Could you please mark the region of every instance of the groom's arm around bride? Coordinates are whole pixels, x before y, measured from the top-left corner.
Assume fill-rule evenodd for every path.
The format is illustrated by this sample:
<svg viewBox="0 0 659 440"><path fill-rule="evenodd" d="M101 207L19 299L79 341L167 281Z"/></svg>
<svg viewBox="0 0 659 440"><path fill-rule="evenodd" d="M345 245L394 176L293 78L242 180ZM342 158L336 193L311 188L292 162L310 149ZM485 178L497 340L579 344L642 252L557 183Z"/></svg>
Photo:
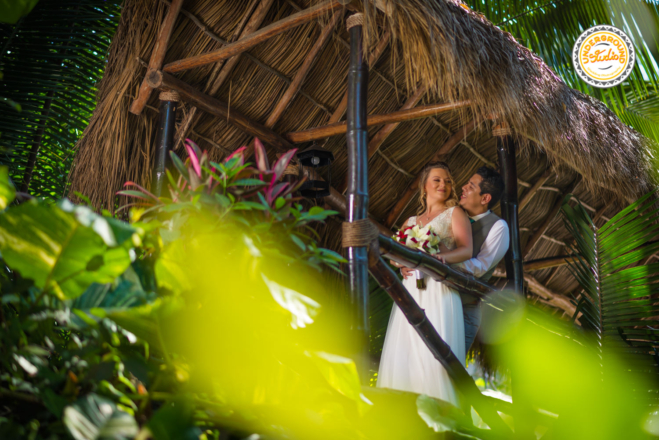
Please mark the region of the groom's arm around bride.
<svg viewBox="0 0 659 440"><path fill-rule="evenodd" d="M484 281L489 280L497 265L505 255L509 246L509 229L507 223L489 210L500 200L504 190L504 181L499 173L488 167L480 167L463 187L459 205L467 212L471 222L473 241L473 255L471 259L453 266L470 273ZM480 300L474 296L462 294L462 298L465 329L465 337L466 351L468 351L474 341L480 325L481 317L481 309ZM436 255L439 259L446 263L451 263L451 251Z"/></svg>

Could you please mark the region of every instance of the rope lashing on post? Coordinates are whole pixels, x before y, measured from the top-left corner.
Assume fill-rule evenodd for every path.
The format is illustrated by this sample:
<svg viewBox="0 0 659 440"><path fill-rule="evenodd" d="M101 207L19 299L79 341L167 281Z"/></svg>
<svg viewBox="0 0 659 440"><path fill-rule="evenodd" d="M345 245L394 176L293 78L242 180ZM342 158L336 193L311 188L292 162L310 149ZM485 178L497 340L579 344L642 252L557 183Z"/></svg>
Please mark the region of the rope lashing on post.
<svg viewBox="0 0 659 440"><path fill-rule="evenodd" d="M365 22L365 17L363 13L357 13L355 14L350 16L346 21L346 29L348 30L355 26L363 26Z"/></svg>
<svg viewBox="0 0 659 440"><path fill-rule="evenodd" d="M176 102L180 101L180 97L178 92L170 90L166 91L162 91L159 96L160 101L169 101Z"/></svg>
<svg viewBox="0 0 659 440"><path fill-rule="evenodd" d="M342 222L342 247L368 247L378 238L379 232L376 226L368 219L363 219L352 222Z"/></svg>

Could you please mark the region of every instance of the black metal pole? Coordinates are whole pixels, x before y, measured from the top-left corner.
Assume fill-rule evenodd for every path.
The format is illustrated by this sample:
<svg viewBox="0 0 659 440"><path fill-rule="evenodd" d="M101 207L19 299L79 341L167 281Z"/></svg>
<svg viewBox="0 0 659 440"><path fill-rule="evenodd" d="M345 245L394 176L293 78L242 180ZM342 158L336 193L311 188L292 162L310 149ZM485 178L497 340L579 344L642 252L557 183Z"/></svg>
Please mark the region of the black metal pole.
<svg viewBox="0 0 659 440"><path fill-rule="evenodd" d="M363 14L355 14L347 19L347 26L350 36L350 60L348 76L347 136L348 162L347 211L347 221L352 222L368 218L368 206L369 198L368 194L367 153L367 95L368 67L364 60L362 37ZM368 262L367 247L347 247L349 275L349 286L351 306L354 313L353 329L357 331L358 337L364 350L360 355L366 354L369 330L368 313ZM366 355L356 362L363 362L361 369L365 370Z"/></svg>
<svg viewBox="0 0 659 440"><path fill-rule="evenodd" d="M169 163L169 153L172 149L174 144L174 139L177 103L179 99L177 92L166 91L160 93L160 113L158 129L156 136L156 150L155 165L153 181L153 191L155 195L160 196L166 181L166 168Z"/></svg>
<svg viewBox="0 0 659 440"><path fill-rule="evenodd" d="M516 145L510 134L509 128L500 126L492 131L497 138L497 146L500 168L500 170L505 182L505 191L501 201L501 211L503 219L508 223L510 234L510 245L505 258L506 271L508 280L512 282L515 291L523 295L523 265L519 231L518 214L518 195L516 161Z"/></svg>

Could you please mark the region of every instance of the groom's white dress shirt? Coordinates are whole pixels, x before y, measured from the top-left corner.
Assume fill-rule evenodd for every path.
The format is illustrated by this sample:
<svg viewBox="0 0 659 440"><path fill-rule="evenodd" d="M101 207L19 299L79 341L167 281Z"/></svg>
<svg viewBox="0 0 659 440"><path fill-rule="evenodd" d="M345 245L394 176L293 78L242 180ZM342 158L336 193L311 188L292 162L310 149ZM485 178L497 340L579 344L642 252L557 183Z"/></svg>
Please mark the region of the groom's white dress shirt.
<svg viewBox="0 0 659 440"><path fill-rule="evenodd" d="M492 227L481 248L476 257L454 265L453 266L464 270L472 274L476 277L481 277L486 273L504 257L508 249L510 237L508 225L503 219L499 219ZM477 221L489 214L489 210L484 213L469 218L474 221Z"/></svg>

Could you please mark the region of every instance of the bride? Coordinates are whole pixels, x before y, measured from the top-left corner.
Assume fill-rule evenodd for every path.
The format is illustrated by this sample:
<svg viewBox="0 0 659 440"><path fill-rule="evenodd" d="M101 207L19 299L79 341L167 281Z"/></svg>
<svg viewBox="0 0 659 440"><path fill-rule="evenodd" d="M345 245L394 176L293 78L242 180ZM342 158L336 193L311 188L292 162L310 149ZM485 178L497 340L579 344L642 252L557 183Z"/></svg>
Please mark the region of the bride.
<svg viewBox="0 0 659 440"><path fill-rule="evenodd" d="M401 310L394 304L386 335L378 375L377 386L428 395L459 406L456 391L445 369L433 356L413 327L407 321ZM448 263L457 263L472 258L472 242L471 225L467 214L457 206L458 202L449 168L444 162L432 162L423 169L419 185L421 207L417 214L406 221L402 228L418 224L421 228L429 225L440 238L442 246L452 251ZM464 366L466 354L465 349L462 305L459 293L426 276L426 290L418 290L414 271L391 262L401 269L404 276L403 284L426 314L428 319Z"/></svg>

